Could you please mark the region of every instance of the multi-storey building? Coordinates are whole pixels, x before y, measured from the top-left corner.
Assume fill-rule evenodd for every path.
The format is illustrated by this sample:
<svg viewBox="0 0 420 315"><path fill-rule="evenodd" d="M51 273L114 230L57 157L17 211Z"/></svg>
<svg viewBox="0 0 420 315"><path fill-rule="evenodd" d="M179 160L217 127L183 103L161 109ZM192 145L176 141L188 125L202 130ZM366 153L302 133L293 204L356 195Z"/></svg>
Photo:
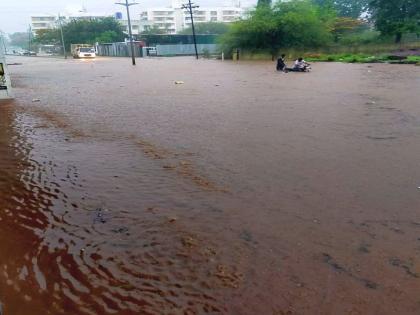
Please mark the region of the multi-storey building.
<svg viewBox="0 0 420 315"><path fill-rule="evenodd" d="M58 25L59 17L56 15L40 14L31 16L31 27L35 36L37 31L56 28ZM81 13L71 15L61 16L60 18L63 23L69 22L73 20L89 20L103 18L108 17L113 15L101 14L93 14L85 12L79 12ZM133 34L139 34L140 26L140 19L131 19L132 31ZM128 33L128 20L120 18L122 15L116 14L117 21L123 26L124 32Z"/></svg>
<svg viewBox="0 0 420 315"><path fill-rule="evenodd" d="M31 16L31 28L34 33L35 33L39 30L51 29L56 27L58 19L59 18L55 15L45 14L39 14Z"/></svg>
<svg viewBox="0 0 420 315"><path fill-rule="evenodd" d="M188 12L184 9L182 9L182 1L178 0L173 0L171 7L164 8L160 7L145 9L140 15L140 27L141 31L151 27L155 27L164 31L169 34L175 34L191 26L191 18ZM243 17L245 12L245 9L241 7L239 1L234 1L230 6L214 7L199 7L194 10L194 23L213 22L222 22L227 23L235 21Z"/></svg>
<svg viewBox="0 0 420 315"><path fill-rule="evenodd" d="M132 33L136 35L150 28L155 27L169 34L175 34L191 26L191 20L190 16L186 10L181 8L184 0L172 0L171 6L167 8L163 7L149 8L141 12L140 19L131 19L132 29ZM231 5L218 7L200 7L194 10L194 20L197 23L210 22L223 22L227 23L235 21L243 17L245 10L240 5L239 0L233 0ZM58 24L58 16L49 14L41 14L31 16L31 24L32 30L35 35L37 31L42 30L55 28ZM77 14L63 15L60 19L64 23L75 20L97 19L112 16L111 14L93 14L83 10ZM116 17L120 24L124 27L124 31L128 34L128 21L122 18L121 14L117 12Z"/></svg>
<svg viewBox="0 0 420 315"><path fill-rule="evenodd" d="M140 20L135 20L131 19L131 24L132 34L134 35L138 35L140 32ZM117 21L123 26L123 31L127 34L129 33L128 20L126 19L121 19Z"/></svg>
<svg viewBox="0 0 420 315"><path fill-rule="evenodd" d="M182 24L182 16L180 10L172 8L161 8L150 8L140 13L140 20L142 31L148 29L146 28L155 27L165 31L166 33L171 34L177 33L180 29L180 24Z"/></svg>
<svg viewBox="0 0 420 315"><path fill-rule="evenodd" d="M198 23L207 22L220 22L229 23L238 20L243 17L244 13L244 9L240 7L203 7L198 9L194 11L194 22ZM184 29L191 26L191 19L189 15L184 13L183 24Z"/></svg>

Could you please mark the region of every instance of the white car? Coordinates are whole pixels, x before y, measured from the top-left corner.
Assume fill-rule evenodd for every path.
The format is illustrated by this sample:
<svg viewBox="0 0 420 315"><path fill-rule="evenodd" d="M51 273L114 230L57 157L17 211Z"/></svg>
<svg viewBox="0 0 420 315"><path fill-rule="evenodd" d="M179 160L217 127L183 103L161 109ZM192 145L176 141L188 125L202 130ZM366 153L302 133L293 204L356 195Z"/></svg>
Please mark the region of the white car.
<svg viewBox="0 0 420 315"><path fill-rule="evenodd" d="M96 57L96 53L94 48L90 47L80 47L76 49L74 56L74 58L94 58Z"/></svg>

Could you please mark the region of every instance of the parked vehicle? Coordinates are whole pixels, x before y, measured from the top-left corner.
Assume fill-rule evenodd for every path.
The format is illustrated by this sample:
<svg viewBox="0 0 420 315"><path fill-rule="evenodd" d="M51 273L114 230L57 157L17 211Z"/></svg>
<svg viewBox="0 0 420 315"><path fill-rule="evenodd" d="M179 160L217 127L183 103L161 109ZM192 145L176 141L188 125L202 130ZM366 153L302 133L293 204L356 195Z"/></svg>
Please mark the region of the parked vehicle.
<svg viewBox="0 0 420 315"><path fill-rule="evenodd" d="M92 45L80 44L72 44L71 47L71 51L73 58L77 59L82 58L94 58L96 57L96 53L94 47L90 46Z"/></svg>
<svg viewBox="0 0 420 315"><path fill-rule="evenodd" d="M37 53L33 51L23 50L25 51L20 52L20 55L25 56L37 56Z"/></svg>
<svg viewBox="0 0 420 315"><path fill-rule="evenodd" d="M146 56L157 56L157 51L156 47L144 47L146 54Z"/></svg>

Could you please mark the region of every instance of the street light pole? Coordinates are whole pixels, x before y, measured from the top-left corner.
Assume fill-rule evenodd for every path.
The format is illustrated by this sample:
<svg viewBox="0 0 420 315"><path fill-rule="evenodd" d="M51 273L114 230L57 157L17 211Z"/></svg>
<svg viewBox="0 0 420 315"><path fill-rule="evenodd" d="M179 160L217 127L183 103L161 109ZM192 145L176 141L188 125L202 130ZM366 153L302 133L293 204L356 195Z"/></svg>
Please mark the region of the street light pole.
<svg viewBox="0 0 420 315"><path fill-rule="evenodd" d="M67 55L65 45L63 30L61 20L60 14L59 13L58 17L60 29L61 37L62 46L63 48L64 58L67 59Z"/></svg>
<svg viewBox="0 0 420 315"><path fill-rule="evenodd" d="M2 44L2 45L4 49L4 54L8 53L7 52L6 42L4 33L1 30L0 33L0 37Z"/></svg>
<svg viewBox="0 0 420 315"><path fill-rule="evenodd" d="M189 13L190 14L192 30L193 34L193 38L195 50L196 59L198 60L199 59L197 45L195 28L193 14L193 9L198 8L200 7L197 5L192 5L195 4L190 1L192 0L188 0L188 3L181 6L183 7L180 8L186 9Z"/></svg>
<svg viewBox="0 0 420 315"><path fill-rule="evenodd" d="M137 5L139 3L134 2L130 3L128 3L128 0L125 0L125 3L121 2L114 3L119 5L126 6L128 23L130 42L131 50L132 61L132 65L134 66L136 65L134 46L132 32L131 21L130 16L130 12L129 7L133 5Z"/></svg>
<svg viewBox="0 0 420 315"><path fill-rule="evenodd" d="M29 26L28 35L28 50L30 53L31 49L32 33L32 28L30 24Z"/></svg>

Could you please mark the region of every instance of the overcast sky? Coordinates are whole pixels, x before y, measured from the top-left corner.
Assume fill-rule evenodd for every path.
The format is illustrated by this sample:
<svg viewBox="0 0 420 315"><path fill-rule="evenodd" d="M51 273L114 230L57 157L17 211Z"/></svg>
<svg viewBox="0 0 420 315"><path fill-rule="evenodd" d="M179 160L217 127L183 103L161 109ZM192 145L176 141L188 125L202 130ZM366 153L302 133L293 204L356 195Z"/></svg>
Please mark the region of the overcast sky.
<svg viewBox="0 0 420 315"><path fill-rule="evenodd" d="M0 0L0 30L9 33L20 31L24 31L28 29L30 21L31 14L45 14L43 13L57 14L58 12L75 11L83 6L91 13L104 13L111 14L117 12L122 11L123 7L114 4L115 0L28 0ZM143 8L161 6L169 6L172 0L139 0L140 5L131 7L135 15ZM195 3L202 6L215 6L229 3L229 0L194 0ZM258 0L242 0L243 6L249 6L254 4Z"/></svg>

